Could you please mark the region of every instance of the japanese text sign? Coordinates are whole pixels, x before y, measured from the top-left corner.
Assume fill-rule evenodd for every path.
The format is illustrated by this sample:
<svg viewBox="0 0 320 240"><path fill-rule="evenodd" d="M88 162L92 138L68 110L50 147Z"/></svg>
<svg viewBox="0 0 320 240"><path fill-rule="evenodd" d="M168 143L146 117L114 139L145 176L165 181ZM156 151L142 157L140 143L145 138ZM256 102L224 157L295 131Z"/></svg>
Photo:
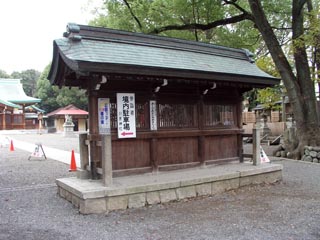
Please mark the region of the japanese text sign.
<svg viewBox="0 0 320 240"><path fill-rule="evenodd" d="M117 93L117 112L118 134L118 138L135 138L136 136L136 128L135 107L135 95L132 93Z"/></svg>
<svg viewBox="0 0 320 240"><path fill-rule="evenodd" d="M110 135L111 134L110 127L110 102L109 98L98 98L98 111L99 117L98 115L99 127L99 133L102 134Z"/></svg>
<svg viewBox="0 0 320 240"><path fill-rule="evenodd" d="M156 101L152 100L150 102L150 130L154 130L153 131L157 130L157 108Z"/></svg>

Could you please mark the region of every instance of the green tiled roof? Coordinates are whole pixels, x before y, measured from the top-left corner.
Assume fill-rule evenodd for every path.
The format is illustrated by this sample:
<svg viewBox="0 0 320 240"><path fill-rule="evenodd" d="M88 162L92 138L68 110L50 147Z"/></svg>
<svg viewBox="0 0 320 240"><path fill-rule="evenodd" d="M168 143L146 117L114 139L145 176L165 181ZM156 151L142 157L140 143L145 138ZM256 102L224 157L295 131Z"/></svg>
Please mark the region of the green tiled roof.
<svg viewBox="0 0 320 240"><path fill-rule="evenodd" d="M98 63L103 63L129 65L133 65L147 67L155 67L172 69L189 70L224 73L232 74L258 76L261 77L272 77L259 69L255 64L250 62L248 57L246 59L244 51L242 58L227 55L223 56L210 53L203 52L187 51L183 49L174 49L154 46L136 45L127 43L104 41L97 41L84 39L78 42L72 42L67 39L60 39L55 41L55 42L59 48L67 58L76 61L82 61Z"/></svg>
<svg viewBox="0 0 320 240"><path fill-rule="evenodd" d="M75 27L75 31L71 31L65 34L66 38L54 40L54 57L53 66L50 71L49 78L52 82L60 81L57 75L61 69L60 55L64 63L73 71L80 73L83 71L108 71L106 67L120 66L126 71L126 66L137 68L146 68L153 69L153 74L157 73L156 69L180 72L193 72L209 74L219 74L255 77L257 82L259 78L271 81L271 85L279 81L278 80L259 69L253 62L249 53L247 50L223 47L215 45L177 39L121 31L73 24L69 28ZM85 63L100 64L102 68L93 70L89 65L85 67Z"/></svg>
<svg viewBox="0 0 320 240"><path fill-rule="evenodd" d="M24 104L37 103L41 101L41 99L30 97L25 94L22 84L20 83L20 79L4 79L0 78L0 98L5 101L17 104Z"/></svg>
<svg viewBox="0 0 320 240"><path fill-rule="evenodd" d="M21 108L21 106L7 101L0 99L0 103L10 107L17 108Z"/></svg>

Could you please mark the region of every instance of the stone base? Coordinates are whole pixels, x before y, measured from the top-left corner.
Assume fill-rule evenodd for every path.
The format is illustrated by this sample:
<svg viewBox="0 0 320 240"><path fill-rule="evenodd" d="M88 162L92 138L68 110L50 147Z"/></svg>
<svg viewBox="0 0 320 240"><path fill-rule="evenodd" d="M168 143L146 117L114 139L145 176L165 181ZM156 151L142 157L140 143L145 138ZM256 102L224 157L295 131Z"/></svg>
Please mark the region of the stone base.
<svg viewBox="0 0 320 240"><path fill-rule="evenodd" d="M114 178L112 187L104 187L101 180L95 180L72 178L57 179L58 193L61 197L66 199L79 209L80 213L84 214L97 213L104 213L115 210L143 207L147 205L157 204L200 196L207 196L219 193L249 185L255 185L265 183L273 183L282 180L282 165L276 164L263 164L259 166L254 166L248 163L232 164L217 166L211 166L204 168L196 168L185 170L173 171Z"/></svg>

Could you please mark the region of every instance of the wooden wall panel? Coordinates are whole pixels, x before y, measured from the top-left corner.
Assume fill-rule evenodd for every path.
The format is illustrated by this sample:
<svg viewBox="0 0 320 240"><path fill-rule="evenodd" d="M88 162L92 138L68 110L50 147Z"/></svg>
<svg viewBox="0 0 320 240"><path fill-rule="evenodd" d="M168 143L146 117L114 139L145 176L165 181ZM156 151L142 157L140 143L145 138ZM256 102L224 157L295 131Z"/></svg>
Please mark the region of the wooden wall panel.
<svg viewBox="0 0 320 240"><path fill-rule="evenodd" d="M218 136L207 136L205 139L205 160L213 160L238 157L237 146L237 135L222 135Z"/></svg>
<svg viewBox="0 0 320 240"><path fill-rule="evenodd" d="M157 144L157 161L159 165L178 164L185 163L198 162L198 137L183 137L181 138L166 138L158 139Z"/></svg>
<svg viewBox="0 0 320 240"><path fill-rule="evenodd" d="M124 169L128 169L146 167L150 166L150 140L146 139L125 139L121 140L112 142L112 162L114 170Z"/></svg>

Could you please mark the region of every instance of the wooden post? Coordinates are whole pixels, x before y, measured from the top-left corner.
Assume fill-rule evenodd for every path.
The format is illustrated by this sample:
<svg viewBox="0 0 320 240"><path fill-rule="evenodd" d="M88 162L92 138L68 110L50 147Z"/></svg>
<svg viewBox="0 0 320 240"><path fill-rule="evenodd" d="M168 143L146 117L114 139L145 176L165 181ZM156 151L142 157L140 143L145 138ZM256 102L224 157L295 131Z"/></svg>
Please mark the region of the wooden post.
<svg viewBox="0 0 320 240"><path fill-rule="evenodd" d="M238 128L243 130L242 127L243 129L242 123L243 125L242 116L242 99L240 96L237 101L238 102L236 106L236 115L237 115L235 119L236 119L236 123L235 123ZM243 140L242 133L238 135L237 136L238 146L238 150L239 162L242 163L244 162L243 149ZM240 95L241 97L241 94Z"/></svg>
<svg viewBox="0 0 320 240"><path fill-rule="evenodd" d="M99 155L98 153L98 149L97 144L99 131L98 128L98 107L97 92L95 91L89 91L89 95L88 100L89 104L89 114L90 120L89 118L89 123L90 147L90 157L91 177L93 179L98 179L97 165L98 159L97 159Z"/></svg>
<svg viewBox="0 0 320 240"><path fill-rule="evenodd" d="M5 106L4 105L3 114L2 129L2 130L6 130L6 111L7 107Z"/></svg>
<svg viewBox="0 0 320 240"><path fill-rule="evenodd" d="M106 187L110 187L112 184L112 150L111 135L102 135L101 141L102 157L102 165L103 179L103 183Z"/></svg>
<svg viewBox="0 0 320 240"><path fill-rule="evenodd" d="M157 153L157 140L156 138L152 138L150 144L150 161L152 166L152 170L153 172L157 172L158 170Z"/></svg>
<svg viewBox="0 0 320 240"><path fill-rule="evenodd" d="M243 149L243 138L242 134L239 134L237 138L238 140L238 148L239 162L242 163L244 162Z"/></svg>
<svg viewBox="0 0 320 240"><path fill-rule="evenodd" d="M204 135L200 135L199 137L198 135L198 159L202 167L205 166L205 137ZM199 129L202 130L204 129L204 104L203 95L201 95L199 100L198 103L198 115Z"/></svg>
<svg viewBox="0 0 320 240"><path fill-rule="evenodd" d="M25 114L25 104L23 104L22 107L23 114L22 115L22 119L23 129L26 129Z"/></svg>
<svg viewBox="0 0 320 240"><path fill-rule="evenodd" d="M257 166L261 164L260 151L260 125L256 124L253 129L253 165Z"/></svg>
<svg viewBox="0 0 320 240"><path fill-rule="evenodd" d="M199 136L198 139L198 155L199 161L202 167L203 166L205 165L205 136Z"/></svg>

